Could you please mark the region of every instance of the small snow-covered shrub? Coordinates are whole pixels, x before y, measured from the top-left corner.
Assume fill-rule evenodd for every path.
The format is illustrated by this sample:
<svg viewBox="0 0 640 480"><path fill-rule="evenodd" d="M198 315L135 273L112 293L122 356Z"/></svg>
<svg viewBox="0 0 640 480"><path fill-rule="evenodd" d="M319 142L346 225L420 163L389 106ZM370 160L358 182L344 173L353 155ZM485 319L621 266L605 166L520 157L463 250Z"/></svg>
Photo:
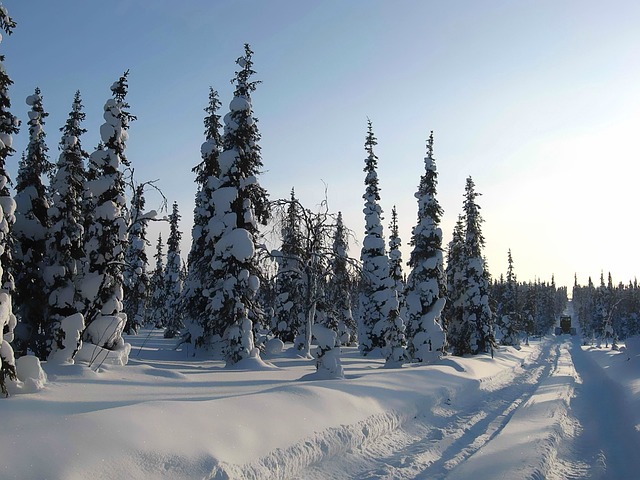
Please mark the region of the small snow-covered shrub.
<svg viewBox="0 0 640 480"><path fill-rule="evenodd" d="M126 317L121 313L116 315L107 315L96 318L86 329L84 333L84 340L89 343L111 350L117 350L122 349L124 345L124 341L122 337Z"/></svg>
<svg viewBox="0 0 640 480"><path fill-rule="evenodd" d="M48 358L48 362L59 364L74 363L73 357L82 344L81 335L84 328L84 316L80 313L76 313L61 320L59 328L56 335L60 337L55 339L55 343Z"/></svg>
<svg viewBox="0 0 640 480"><path fill-rule="evenodd" d="M317 344L316 355L316 361L317 375L322 378L332 379L339 378L345 378L340 356L340 348L335 346L337 336L337 332L316 323L312 328L312 332Z"/></svg>
<svg viewBox="0 0 640 480"><path fill-rule="evenodd" d="M98 364L126 365L128 362L131 345L124 342L122 334L126 321L126 315L122 313L98 317L85 329L84 336L84 343L75 356L75 361L87 362L89 365Z"/></svg>
<svg viewBox="0 0 640 480"><path fill-rule="evenodd" d="M16 325L16 319L11 310L11 297L5 292L0 292L0 328L4 333L3 337L0 337L0 390L3 394L7 394L7 384L12 381L17 379L16 375L14 351L9 342L13 341L14 336L13 331ZM0 267L0 275L2 270Z"/></svg>
<svg viewBox="0 0 640 480"><path fill-rule="evenodd" d="M265 342L265 352L269 355L277 355L283 352L284 347L284 343L281 339L277 338L273 338Z"/></svg>
<svg viewBox="0 0 640 480"><path fill-rule="evenodd" d="M125 343L122 349L116 350L110 350L85 342L77 353L75 358L76 362L84 362L91 366L95 365L99 367L102 364L122 366L126 365L128 362L131 349L131 344Z"/></svg>
<svg viewBox="0 0 640 480"><path fill-rule="evenodd" d="M26 355L16 359L15 365L17 377L23 384L22 389L22 393L30 393L38 391L42 389L46 383L47 379L46 373L44 371L41 367L40 361L36 356L30 355Z"/></svg>

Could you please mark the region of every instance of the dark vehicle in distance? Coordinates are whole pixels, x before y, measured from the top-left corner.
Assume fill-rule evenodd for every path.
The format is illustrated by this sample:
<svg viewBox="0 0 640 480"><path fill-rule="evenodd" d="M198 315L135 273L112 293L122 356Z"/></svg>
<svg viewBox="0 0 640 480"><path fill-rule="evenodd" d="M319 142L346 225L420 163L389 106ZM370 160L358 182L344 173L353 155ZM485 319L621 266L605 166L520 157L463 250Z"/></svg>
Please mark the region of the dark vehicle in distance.
<svg viewBox="0 0 640 480"><path fill-rule="evenodd" d="M560 335L565 334L576 335L576 328L571 326L572 322L572 319L570 315L560 315L560 326L555 328L555 335Z"/></svg>

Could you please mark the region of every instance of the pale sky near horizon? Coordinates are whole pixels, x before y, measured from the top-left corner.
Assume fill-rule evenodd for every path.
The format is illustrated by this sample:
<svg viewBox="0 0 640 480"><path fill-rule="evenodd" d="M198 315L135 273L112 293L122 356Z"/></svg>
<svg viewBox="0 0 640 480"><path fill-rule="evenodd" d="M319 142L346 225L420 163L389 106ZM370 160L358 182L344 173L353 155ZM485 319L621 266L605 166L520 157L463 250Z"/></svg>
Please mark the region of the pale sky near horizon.
<svg viewBox="0 0 640 480"><path fill-rule="evenodd" d="M361 239L364 226L362 210L364 146L367 118L371 118L378 141L379 174L386 235L392 206L397 204L406 262L417 206L414 196L422 172L426 138L434 130L445 246L462 207L465 178L471 174L478 190L490 273L496 278L506 271L507 251L511 249L519 280L550 280L553 273L557 284L572 287L575 273L581 285L611 271L614 282L627 282L640 273L637 181L640 177L637 142L640 120L640 2L630 1L489 0L485 1L378 0L322 1L271 0L167 1L7 0L2 2L18 25L13 35L4 37L0 50L6 57L5 68L15 83L11 88L12 112L24 121L8 166L13 173L27 141L25 97L40 86L49 115L45 126L51 159L56 160L59 129L66 120L75 91L80 88L87 117L83 146L91 152L98 141L103 105L110 94L109 87L126 69L130 69L128 101L138 120L131 125L127 153L139 181L156 179L170 202L179 201L184 237L190 237L195 186L190 168L199 162L209 85L219 91L225 115L233 88L230 82L246 41L254 51L255 79L262 81L253 96L254 113L258 119L265 172L261 180L273 199L287 197L292 186L303 203L313 209L323 198L326 184L330 210L343 212L347 225ZM151 229L150 240L155 244L157 224Z"/></svg>

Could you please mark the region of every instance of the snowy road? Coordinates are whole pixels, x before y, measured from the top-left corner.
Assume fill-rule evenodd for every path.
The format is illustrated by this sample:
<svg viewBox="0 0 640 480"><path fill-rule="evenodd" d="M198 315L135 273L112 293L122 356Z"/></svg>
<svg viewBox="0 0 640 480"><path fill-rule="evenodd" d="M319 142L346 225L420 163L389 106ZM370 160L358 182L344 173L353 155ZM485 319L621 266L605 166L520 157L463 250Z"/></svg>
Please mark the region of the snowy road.
<svg viewBox="0 0 640 480"><path fill-rule="evenodd" d="M475 479L493 478L516 479L565 479L569 478L624 479L636 478L640 469L638 437L631 422L624 394L580 347L577 338L562 337L544 340L537 358L531 358L519 368L504 372L483 382L478 390L465 398L450 398L419 413L413 421L356 451L348 452L339 458L328 459L306 470L297 478L306 479L349 478L370 479Z"/></svg>

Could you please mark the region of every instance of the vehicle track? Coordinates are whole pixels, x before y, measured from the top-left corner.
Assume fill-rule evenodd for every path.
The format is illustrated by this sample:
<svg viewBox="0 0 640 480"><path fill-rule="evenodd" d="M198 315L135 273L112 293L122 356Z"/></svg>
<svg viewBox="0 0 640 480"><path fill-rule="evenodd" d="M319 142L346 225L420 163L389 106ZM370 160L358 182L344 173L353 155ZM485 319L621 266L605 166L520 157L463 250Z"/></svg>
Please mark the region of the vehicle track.
<svg viewBox="0 0 640 480"><path fill-rule="evenodd" d="M572 364L579 378L566 421L575 427L566 437L558 449L557 455L550 458L546 478L551 480L570 479L615 479L637 478L640 467L640 460L637 453L640 449L637 433L629 422L628 405L621 387L613 382L595 362L581 348L578 340L574 339L570 352Z"/></svg>
<svg viewBox="0 0 640 480"><path fill-rule="evenodd" d="M504 371L500 374L484 381L480 387L480 394L483 398L478 403L478 393L469 398L451 399L445 398L386 436L379 438L355 452L348 452L340 459L328 459L310 467L298 478L311 479L341 479L345 478L366 479L408 479L419 478L438 479L445 478L449 472L476 452L502 430L518 407L532 395L542 379L549 377L558 366L559 344L546 340L541 347L537 358L517 369Z"/></svg>

